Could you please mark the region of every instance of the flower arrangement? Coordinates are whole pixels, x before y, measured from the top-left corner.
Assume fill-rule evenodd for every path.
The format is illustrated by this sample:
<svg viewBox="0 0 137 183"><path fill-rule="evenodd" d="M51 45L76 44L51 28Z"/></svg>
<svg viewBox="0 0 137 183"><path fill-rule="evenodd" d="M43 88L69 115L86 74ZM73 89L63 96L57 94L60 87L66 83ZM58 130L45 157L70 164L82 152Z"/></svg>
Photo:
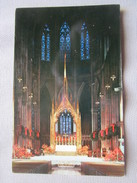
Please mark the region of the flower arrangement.
<svg viewBox="0 0 137 183"><path fill-rule="evenodd" d="M90 136L92 141L97 141L98 139L98 133L99 132L96 131L92 132Z"/></svg>
<svg viewBox="0 0 137 183"><path fill-rule="evenodd" d="M42 147L44 156L46 154L54 154L55 152L55 147L53 147L43 144Z"/></svg>
<svg viewBox="0 0 137 183"><path fill-rule="evenodd" d="M39 156L41 155L41 150L39 149L35 149L34 151L34 155Z"/></svg>
<svg viewBox="0 0 137 183"><path fill-rule="evenodd" d="M116 160L120 161L124 161L124 156L120 149L119 148L115 148L114 150L107 153L106 154L105 158L103 159L106 161L116 161Z"/></svg>
<svg viewBox="0 0 137 183"><path fill-rule="evenodd" d="M93 157L101 157L101 152L99 148L95 149L97 150L93 150Z"/></svg>
<svg viewBox="0 0 137 183"><path fill-rule="evenodd" d="M88 146L85 146L78 148L77 153L80 155L88 155Z"/></svg>
<svg viewBox="0 0 137 183"><path fill-rule="evenodd" d="M13 152L13 158L24 159L30 159L28 158L32 157L32 153L27 151L27 149L19 147L17 146L19 145L15 145L13 146L13 150L14 154Z"/></svg>

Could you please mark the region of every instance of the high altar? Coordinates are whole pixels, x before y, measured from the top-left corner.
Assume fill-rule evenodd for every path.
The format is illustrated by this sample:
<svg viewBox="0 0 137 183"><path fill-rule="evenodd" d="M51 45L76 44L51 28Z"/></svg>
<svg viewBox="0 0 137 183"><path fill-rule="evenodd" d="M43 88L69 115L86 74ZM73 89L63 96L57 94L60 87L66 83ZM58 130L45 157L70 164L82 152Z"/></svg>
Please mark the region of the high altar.
<svg viewBox="0 0 137 183"><path fill-rule="evenodd" d="M54 99L52 102L52 110L50 116L50 146L54 146L56 149L61 149L65 151L72 149L73 150L78 149L76 148L81 147L81 115L79 111L79 101L75 102L72 102L72 100L69 94L68 89L68 83L66 73L66 55L65 53L64 60L64 73L63 90L61 98L57 106L57 103ZM64 148L59 148L62 147Z"/></svg>

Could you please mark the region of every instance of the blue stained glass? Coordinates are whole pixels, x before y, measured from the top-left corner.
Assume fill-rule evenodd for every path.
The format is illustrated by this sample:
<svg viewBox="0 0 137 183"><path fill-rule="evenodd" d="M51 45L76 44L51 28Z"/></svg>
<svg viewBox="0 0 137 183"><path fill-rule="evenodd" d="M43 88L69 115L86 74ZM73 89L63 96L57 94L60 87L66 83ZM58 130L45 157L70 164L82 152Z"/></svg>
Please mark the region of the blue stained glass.
<svg viewBox="0 0 137 183"><path fill-rule="evenodd" d="M70 51L71 47L70 38L70 29L67 23L65 21L64 23L61 27L60 32L60 57L63 62L64 60L64 56L66 52L66 55L67 61L70 57Z"/></svg>
<svg viewBox="0 0 137 183"><path fill-rule="evenodd" d="M81 60L89 60L90 58L90 49L89 38L89 34L86 26L84 22L81 28Z"/></svg>
<svg viewBox="0 0 137 183"><path fill-rule="evenodd" d="M66 50L70 50L70 48L68 44L66 47Z"/></svg>
<svg viewBox="0 0 137 183"><path fill-rule="evenodd" d="M67 28L66 22L64 22L64 28Z"/></svg>
<svg viewBox="0 0 137 183"><path fill-rule="evenodd" d="M81 36L81 60L84 60L84 33L82 31Z"/></svg>
<svg viewBox="0 0 137 183"><path fill-rule="evenodd" d="M49 30L50 32L48 25L46 24L43 30L44 30L42 34L41 45L41 60L46 61L50 61L50 39Z"/></svg>
<svg viewBox="0 0 137 183"><path fill-rule="evenodd" d="M59 123L60 128L60 132L58 132L62 135L66 134L69 135L70 135L72 131L71 132L72 124L72 117L71 116L67 111L66 109L60 116L59 119L60 125Z"/></svg>
<svg viewBox="0 0 137 183"><path fill-rule="evenodd" d="M46 60L49 61L50 61L50 37L48 32L47 37L47 51Z"/></svg>
<svg viewBox="0 0 137 183"><path fill-rule="evenodd" d="M69 45L70 39L69 33L68 35L67 33L66 39L67 45Z"/></svg>
<svg viewBox="0 0 137 183"><path fill-rule="evenodd" d="M62 116L60 116L60 134L62 134Z"/></svg>
<svg viewBox="0 0 137 183"><path fill-rule="evenodd" d="M66 134L68 134L69 128L68 130L69 124L69 119L67 115L66 117Z"/></svg>
<svg viewBox="0 0 137 183"><path fill-rule="evenodd" d="M62 36L61 35L60 42L64 42L64 37Z"/></svg>
<svg viewBox="0 0 137 183"><path fill-rule="evenodd" d="M86 59L87 59L91 58L88 56L90 55L89 50L89 35L87 30L86 35Z"/></svg>
<svg viewBox="0 0 137 183"><path fill-rule="evenodd" d="M45 34L43 32L41 42L41 60L45 61Z"/></svg>
<svg viewBox="0 0 137 183"><path fill-rule="evenodd" d="M60 29L62 30L59 32L64 33L64 29Z"/></svg>
<svg viewBox="0 0 137 183"><path fill-rule="evenodd" d="M65 128L66 124L66 119L64 115L63 117L63 134L65 134L66 130Z"/></svg>
<svg viewBox="0 0 137 183"><path fill-rule="evenodd" d="M71 116L69 116L69 123L68 130L68 134L71 134Z"/></svg>

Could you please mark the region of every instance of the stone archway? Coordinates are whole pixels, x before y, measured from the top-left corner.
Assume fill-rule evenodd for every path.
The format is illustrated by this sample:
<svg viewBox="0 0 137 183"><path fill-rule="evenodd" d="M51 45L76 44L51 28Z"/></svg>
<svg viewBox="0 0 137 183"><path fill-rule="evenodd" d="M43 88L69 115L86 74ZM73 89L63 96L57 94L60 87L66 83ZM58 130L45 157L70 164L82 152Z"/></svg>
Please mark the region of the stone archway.
<svg viewBox="0 0 137 183"><path fill-rule="evenodd" d="M76 109L72 106L67 97L64 97L62 101L58 107L56 108L55 109L54 102L52 104L52 111L50 117L50 145L52 146L56 146L55 139L55 123L57 122L59 115L60 117L61 112L63 112L66 108L68 112L70 112L76 125L76 146L77 148L81 147L81 116L79 112L79 106L77 101L77 105Z"/></svg>

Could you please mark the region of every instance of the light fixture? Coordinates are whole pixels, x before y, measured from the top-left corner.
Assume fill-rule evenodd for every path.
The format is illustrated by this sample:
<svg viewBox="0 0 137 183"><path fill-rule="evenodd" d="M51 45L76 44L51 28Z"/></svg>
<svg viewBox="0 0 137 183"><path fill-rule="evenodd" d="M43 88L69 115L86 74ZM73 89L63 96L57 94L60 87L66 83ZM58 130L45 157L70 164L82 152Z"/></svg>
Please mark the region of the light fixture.
<svg viewBox="0 0 137 183"><path fill-rule="evenodd" d="M26 92L27 90L27 86L23 86L23 92Z"/></svg>
<svg viewBox="0 0 137 183"><path fill-rule="evenodd" d="M33 105L36 105L38 103L35 101L34 100Z"/></svg>
<svg viewBox="0 0 137 183"><path fill-rule="evenodd" d="M98 105L101 103L98 101L96 101L95 104Z"/></svg>
<svg viewBox="0 0 137 183"><path fill-rule="evenodd" d="M100 98L104 96L104 94L100 92L99 94Z"/></svg>
<svg viewBox="0 0 137 183"><path fill-rule="evenodd" d="M119 92L121 89L121 87L118 87L114 88L115 93L116 92Z"/></svg>
<svg viewBox="0 0 137 183"><path fill-rule="evenodd" d="M110 88L110 85L108 84L105 86L107 90Z"/></svg>
<svg viewBox="0 0 137 183"><path fill-rule="evenodd" d="M22 78L20 76L18 79L19 84L22 80Z"/></svg>
<svg viewBox="0 0 137 183"><path fill-rule="evenodd" d="M113 81L117 78L115 77L117 76L113 75L110 77L112 80Z"/></svg>
<svg viewBox="0 0 137 183"><path fill-rule="evenodd" d="M33 98L33 94L32 92L29 96L30 99Z"/></svg>

